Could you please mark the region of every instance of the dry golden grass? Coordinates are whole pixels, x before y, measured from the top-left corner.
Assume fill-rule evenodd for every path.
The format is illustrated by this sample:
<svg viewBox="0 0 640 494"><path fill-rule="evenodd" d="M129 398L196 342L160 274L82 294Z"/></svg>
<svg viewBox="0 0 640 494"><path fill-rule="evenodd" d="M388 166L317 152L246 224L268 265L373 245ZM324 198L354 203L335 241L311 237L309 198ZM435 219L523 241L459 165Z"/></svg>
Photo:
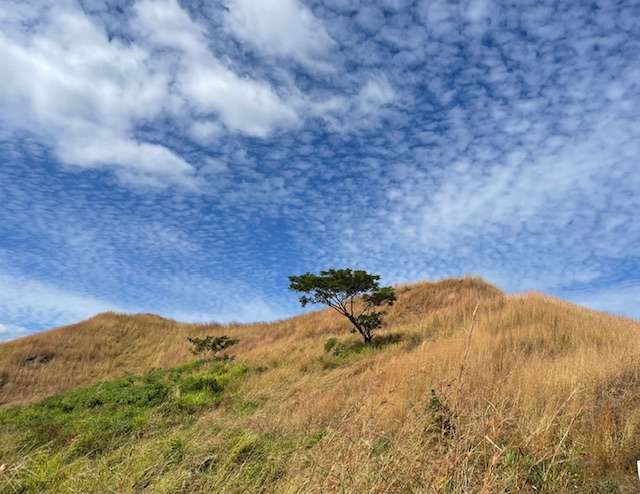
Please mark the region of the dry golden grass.
<svg viewBox="0 0 640 494"><path fill-rule="evenodd" d="M185 337L194 334L227 334L241 339L233 352L238 360L263 367L242 383L242 399L260 404L253 413L231 415L225 407L212 410L199 420L189 441L192 461L205 457L221 428L236 427L269 436L317 436L311 447L294 449L269 486L255 485L255 492L323 493L327 492L380 493L419 492L638 492L634 463L640 456L640 323L592 311L540 295L506 296L481 280L468 278L400 287L398 304L389 310L383 335L399 334L399 342L339 360L323 351L324 342L333 335L347 345L358 341L338 316L326 310L271 324L222 326L186 325L151 316L100 315L86 322L0 345L0 370L6 381L0 396L3 403L31 401L62 390L119 375L142 372L152 367L171 367L191 359ZM191 481L189 492L240 492L226 487L230 479L204 477ZM50 353L53 357L47 363L24 363L28 357ZM430 401L433 389L439 401Z"/></svg>
<svg viewBox="0 0 640 494"><path fill-rule="evenodd" d="M213 334L226 334L240 337L241 343L233 349L239 357L275 359L281 359L280 351L287 345L303 347L317 338L325 338L327 334L344 334L348 327L341 317L329 311L322 311L283 321L243 325L193 324L181 323L151 314L128 315L113 313L102 313L86 321L0 344L0 382L4 383L0 388L0 404L30 402L69 389L116 377L143 373L153 368L174 367L193 359L186 336ZM387 317L388 325L399 329L420 327L428 313L451 305L453 298L482 289L498 294L497 290L486 285L452 280L434 284L427 284L401 288L402 297L398 304L390 310Z"/></svg>
<svg viewBox="0 0 640 494"><path fill-rule="evenodd" d="M183 324L153 315L121 315L113 313L103 313L83 322L26 337L0 345L0 376L5 384L0 388L0 403L21 403L33 401L65 390L124 375L142 373L154 367L168 367L178 365L189 358L186 336L206 331L213 326Z"/></svg>

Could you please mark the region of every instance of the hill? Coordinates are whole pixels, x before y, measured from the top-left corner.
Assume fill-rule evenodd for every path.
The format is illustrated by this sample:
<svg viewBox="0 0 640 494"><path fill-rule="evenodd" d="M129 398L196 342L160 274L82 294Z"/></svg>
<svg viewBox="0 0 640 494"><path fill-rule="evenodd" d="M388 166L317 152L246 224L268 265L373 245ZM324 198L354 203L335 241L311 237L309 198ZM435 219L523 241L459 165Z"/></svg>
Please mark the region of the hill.
<svg viewBox="0 0 640 494"><path fill-rule="evenodd" d="M0 345L0 402L0 492L418 492L638 492L635 463L640 457L640 323L599 313L541 295L507 296L479 279L457 279L402 287L374 347L363 347L338 316L325 310L270 324L236 325L188 325L150 315L102 314L84 322ZM197 334L229 335L239 339L232 362L194 362L185 337Z"/></svg>
<svg viewBox="0 0 640 494"><path fill-rule="evenodd" d="M194 359L186 337L209 334L218 335L239 335L241 342L233 349L239 358L262 358L265 354L272 358L280 358L279 353L285 346L303 347L312 344L310 340L337 335L343 336L349 327L342 318L330 311L326 310L278 322L245 325L191 324L181 323L152 314L129 315L113 313L102 313L86 321L29 336L0 345L0 378L4 384L0 389L0 404L29 402L69 389L110 378L143 373L155 368L174 367ZM450 310L466 306L468 299L501 297L500 292L482 281L469 279L419 284L399 289L400 298L397 304L389 310L386 319L388 327L416 329L422 327L425 318L444 308ZM256 355L257 348L264 351Z"/></svg>

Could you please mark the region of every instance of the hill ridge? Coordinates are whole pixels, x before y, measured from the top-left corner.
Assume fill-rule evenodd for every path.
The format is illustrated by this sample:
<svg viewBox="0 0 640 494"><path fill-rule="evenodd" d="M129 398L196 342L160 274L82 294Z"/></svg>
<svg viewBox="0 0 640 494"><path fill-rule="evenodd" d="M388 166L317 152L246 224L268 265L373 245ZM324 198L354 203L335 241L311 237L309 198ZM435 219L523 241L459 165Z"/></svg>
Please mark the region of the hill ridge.
<svg viewBox="0 0 640 494"><path fill-rule="evenodd" d="M81 385L91 384L99 379L142 373L154 367L170 367L182 364L192 357L186 337L207 333L214 334L269 331L280 338L305 331L307 321L312 325L322 324L321 331L340 334L349 327L340 317L325 309L316 311L273 322L239 324L199 323L184 323L149 313L129 314L108 311L97 314L86 320L45 331L0 344L0 371L5 383L0 389L0 404L15 401L26 402ZM503 297L502 292L480 278L465 277L400 285L398 289L399 302L388 311L386 326L409 323L420 316L419 311L437 310L459 303L450 297L463 296ZM47 366L23 366L24 361L33 357L36 361L41 354L53 356L47 360ZM73 369L74 375L68 375L67 369ZM246 345L247 341L239 345L241 351ZM267 341L271 335L265 334Z"/></svg>
<svg viewBox="0 0 640 494"><path fill-rule="evenodd" d="M0 486L21 486L21 492L281 492L285 493L366 492L378 493L401 492L636 492L635 462L640 455L640 323L534 294L508 296L480 279L464 278L398 287L398 303L390 308L376 344L366 348L337 314L321 310L278 322L243 325L194 325L146 316L104 316L0 345L0 398L0 457L10 473L0 475ZM235 359L227 362L194 362L185 336L194 334L227 334L241 341L231 349Z"/></svg>

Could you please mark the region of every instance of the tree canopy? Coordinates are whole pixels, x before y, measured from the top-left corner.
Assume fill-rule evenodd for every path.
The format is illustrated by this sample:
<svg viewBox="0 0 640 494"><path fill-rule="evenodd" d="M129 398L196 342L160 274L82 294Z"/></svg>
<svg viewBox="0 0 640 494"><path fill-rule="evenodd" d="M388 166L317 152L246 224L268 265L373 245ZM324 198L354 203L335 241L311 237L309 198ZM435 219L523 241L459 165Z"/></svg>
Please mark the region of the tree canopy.
<svg viewBox="0 0 640 494"><path fill-rule="evenodd" d="M382 325L382 317L384 313L374 309L385 305L390 306L396 301L395 290L391 286L383 287L379 286L380 275L371 274L363 270L339 269L329 269L318 274L308 273L295 276L289 276L291 290L304 293L299 300L303 307L309 304L322 304L331 308L347 318L364 339L365 344L369 344L373 338L374 331Z"/></svg>

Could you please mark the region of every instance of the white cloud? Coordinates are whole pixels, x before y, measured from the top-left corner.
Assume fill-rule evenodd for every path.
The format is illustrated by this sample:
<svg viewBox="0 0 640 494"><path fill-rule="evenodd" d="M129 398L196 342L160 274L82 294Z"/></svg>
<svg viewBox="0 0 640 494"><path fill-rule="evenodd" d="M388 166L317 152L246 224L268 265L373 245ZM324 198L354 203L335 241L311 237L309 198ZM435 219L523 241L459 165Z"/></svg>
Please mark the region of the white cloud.
<svg viewBox="0 0 640 494"><path fill-rule="evenodd" d="M255 136L267 136L275 127L296 125L298 119L296 103L291 97L288 101L278 95L268 83L254 80L248 77L240 77L226 67L209 51L206 33L203 27L195 23L179 5L176 0L141 0L136 5L136 27L142 28L142 36L154 46L178 50L180 54L179 68L174 76L181 95L186 101L191 110L197 114L217 116L228 129Z"/></svg>
<svg viewBox="0 0 640 494"><path fill-rule="evenodd" d="M103 166L110 165L116 168L116 172L123 180L137 184L141 183L161 187L166 182L182 185L189 188L197 188L197 183L193 177L193 168L183 159L162 145L145 142L141 142L115 134L109 130L91 125L83 126L82 132L66 134L64 141L58 143L57 150L59 158L67 164L85 168L97 168Z"/></svg>
<svg viewBox="0 0 640 494"><path fill-rule="evenodd" d="M492 0L464 0L461 2L451 2L447 0L422 0L418 5L418 12L420 17L428 28L430 32L438 36L452 34L454 31L459 30L461 22L467 22L471 24L471 28L476 34L480 32L492 15L493 5Z"/></svg>
<svg viewBox="0 0 640 494"><path fill-rule="evenodd" d="M224 134L224 127L218 122L210 120L196 120L189 126L188 131L189 136L196 142L203 145L209 144Z"/></svg>
<svg viewBox="0 0 640 494"><path fill-rule="evenodd" d="M334 42L327 33L322 24L299 0L229 0L227 4L228 12L226 17L227 27L239 40L249 43L256 49L271 56L290 57L311 68L326 70L331 68L327 55L334 46Z"/></svg>
<svg viewBox="0 0 640 494"><path fill-rule="evenodd" d="M206 30L190 18L175 0L141 0L135 4L135 16L130 19L132 38L126 42L109 36L102 24L86 15L75 2L62 2L53 9L43 8L44 2L19 6L12 2L1 7L0 55L4 68L0 99L4 129L34 133L50 146L64 164L86 168L111 167L127 182L162 185L168 183L194 188L198 186L194 165L162 143L146 141L137 136L137 127L168 117L200 143L219 137L221 128L254 136L266 136L276 128L297 125L303 100L288 88L283 88L283 97L269 83L236 74L209 51ZM39 21L30 24L25 20L37 17ZM191 124L194 112L201 117Z"/></svg>
<svg viewBox="0 0 640 494"><path fill-rule="evenodd" d="M467 4L465 9L465 13L468 19L472 22L479 22L488 18L491 12L492 4L492 0L470 0Z"/></svg>
<svg viewBox="0 0 640 494"><path fill-rule="evenodd" d="M24 28L19 17L6 25L0 37L0 54L5 68L0 96L0 106L4 112L3 125L38 134L50 145L60 160L66 164L89 168L113 166L131 175L159 178L163 181L194 186L194 168L165 146L138 140L134 135L135 123L156 118L163 112L167 95L168 75L152 71L147 64L149 54L139 47L108 39L106 32L87 17L71 2L63 2L47 12L30 29Z"/></svg>
<svg viewBox="0 0 640 494"><path fill-rule="evenodd" d="M49 283L33 279L0 273L0 320L9 322L3 323L8 327L20 327L36 322L40 325L56 326L88 318L99 312L110 311L123 311L118 306L88 294L64 290Z"/></svg>
<svg viewBox="0 0 640 494"><path fill-rule="evenodd" d="M298 115L295 109L285 103L268 85L254 81L240 78L211 59L196 62L185 67L185 72L178 77L182 93L188 96L194 110L201 112L212 112L219 115L228 129L259 137L267 136L275 126L290 126L297 123Z"/></svg>
<svg viewBox="0 0 640 494"><path fill-rule="evenodd" d="M385 20L384 14L380 8L374 5L365 5L360 9L355 17L355 20L358 25L367 32L374 33L380 30L384 24Z"/></svg>
<svg viewBox="0 0 640 494"><path fill-rule="evenodd" d="M315 113L327 121L335 131L343 133L358 129L370 129L375 128L380 117L384 115L386 109L396 101L398 96L388 80L383 74L374 74L367 77L355 95L351 97L336 96L313 103L312 107Z"/></svg>
<svg viewBox="0 0 640 494"><path fill-rule="evenodd" d="M29 330L23 327L11 324L4 324L0 323L0 342L5 341L11 340L29 334Z"/></svg>
<svg viewBox="0 0 640 494"><path fill-rule="evenodd" d="M197 154L184 152L193 142L208 147L228 137L270 137L275 131L299 129L308 118L321 117L341 131L357 129L397 97L385 74L352 78L332 90L306 93L297 87L291 66L285 65L293 60L333 78L331 70L337 67L334 41L308 7L296 0L230 1L226 13L218 6L219 26L194 16L176 0L137 0L119 17L103 8L100 16L71 0L62 0L53 7L45 0L36 0L27 3L10 0L0 7L0 54L5 68L0 89L1 135L31 136L49 148L61 163L78 168L108 168L127 184L162 187L170 184L200 191L207 181L198 171L206 160ZM280 58L276 63L268 59L263 66L249 65L238 52L229 54L230 34L268 57ZM385 19L378 10L365 10L360 17L367 24Z"/></svg>
<svg viewBox="0 0 640 494"><path fill-rule="evenodd" d="M369 114L374 113L381 107L391 103L396 97L395 92L386 77L379 75L368 80L366 84L361 89L357 97L357 105L360 112L364 114Z"/></svg>

